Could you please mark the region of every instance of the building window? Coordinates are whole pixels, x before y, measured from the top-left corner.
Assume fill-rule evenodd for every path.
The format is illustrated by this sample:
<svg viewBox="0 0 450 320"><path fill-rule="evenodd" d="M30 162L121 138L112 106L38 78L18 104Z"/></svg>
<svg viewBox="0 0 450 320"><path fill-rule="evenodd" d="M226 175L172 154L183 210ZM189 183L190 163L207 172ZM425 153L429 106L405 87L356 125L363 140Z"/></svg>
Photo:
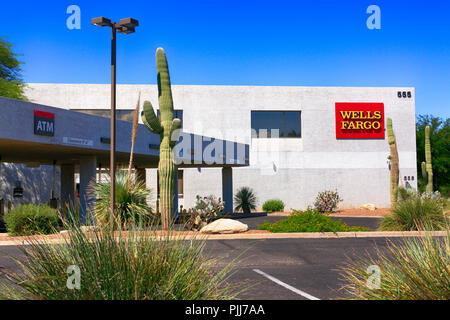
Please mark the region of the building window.
<svg viewBox="0 0 450 320"><path fill-rule="evenodd" d="M280 138L297 138L301 137L301 111L251 111L251 116L252 138L270 138L272 134L275 135L273 131L271 135L271 130L278 130L278 134Z"/></svg>
<svg viewBox="0 0 450 320"><path fill-rule="evenodd" d="M177 118L181 120L181 127L183 127L183 110L174 110L174 118ZM157 116L160 121L161 119L160 112L158 108L157 112Z"/></svg>
<svg viewBox="0 0 450 320"><path fill-rule="evenodd" d="M178 170L178 198L183 198L184 193L184 189L183 182L184 182L183 175L183 170ZM160 194L159 177L159 172L158 170L157 177L157 195L158 199L160 198Z"/></svg>
<svg viewBox="0 0 450 320"><path fill-rule="evenodd" d="M122 120L132 122L135 113L135 109L116 109L116 119L118 120ZM72 109L70 110L93 115L95 115L110 118L110 109Z"/></svg>

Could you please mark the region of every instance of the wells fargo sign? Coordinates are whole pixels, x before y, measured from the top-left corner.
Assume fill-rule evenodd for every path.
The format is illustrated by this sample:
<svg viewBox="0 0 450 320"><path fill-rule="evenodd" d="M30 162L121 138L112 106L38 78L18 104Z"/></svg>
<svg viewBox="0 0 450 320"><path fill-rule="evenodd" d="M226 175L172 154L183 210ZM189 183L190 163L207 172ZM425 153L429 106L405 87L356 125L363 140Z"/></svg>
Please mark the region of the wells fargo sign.
<svg viewBox="0 0 450 320"><path fill-rule="evenodd" d="M336 132L336 138L341 139L382 139L385 137L384 128L384 103L359 103L351 102L347 103L343 102L339 102L335 104Z"/></svg>

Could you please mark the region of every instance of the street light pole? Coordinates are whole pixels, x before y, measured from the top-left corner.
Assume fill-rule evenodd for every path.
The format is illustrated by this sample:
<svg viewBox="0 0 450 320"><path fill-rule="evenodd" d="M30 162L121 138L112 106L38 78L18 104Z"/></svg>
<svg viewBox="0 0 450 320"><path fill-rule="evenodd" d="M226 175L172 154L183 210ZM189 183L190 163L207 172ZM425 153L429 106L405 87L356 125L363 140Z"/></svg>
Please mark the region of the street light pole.
<svg viewBox="0 0 450 320"><path fill-rule="evenodd" d="M114 22L111 31L112 35L111 44L111 107L110 122L111 120L110 129L110 206L111 218L115 218L115 191L116 169L116 159L115 155L116 143L116 30Z"/></svg>
<svg viewBox="0 0 450 320"><path fill-rule="evenodd" d="M138 21L132 18L121 19L119 23L110 22L112 20L102 17L92 19L92 25L103 27L106 26L111 27L111 101L111 110L110 117L111 122L110 127L111 127L110 136L110 215L110 221L112 224L115 216L115 193L116 171L116 159L115 155L116 143L116 32L126 34L135 33L135 28L139 25Z"/></svg>

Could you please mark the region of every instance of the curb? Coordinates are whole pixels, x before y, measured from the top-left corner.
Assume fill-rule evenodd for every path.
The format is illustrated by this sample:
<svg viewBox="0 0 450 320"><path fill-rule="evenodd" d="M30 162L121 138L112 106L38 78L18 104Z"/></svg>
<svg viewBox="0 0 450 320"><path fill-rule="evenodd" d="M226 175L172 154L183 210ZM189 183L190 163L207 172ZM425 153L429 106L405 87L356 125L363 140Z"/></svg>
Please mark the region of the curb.
<svg viewBox="0 0 450 320"><path fill-rule="evenodd" d="M369 238L392 237L416 237L425 235L425 233L420 231L402 231L376 232L371 231L367 232L340 232L334 233L330 232L318 233L320 232L302 233L250 233L228 234L217 234L207 235L203 234L189 235L180 235L186 240L191 240L195 239L199 240L203 239L208 240L245 240L284 239L333 239L356 238ZM27 244L27 240L21 239L19 240L10 240L0 241L0 246L21 245ZM52 239L45 239L47 243L56 244L64 243L64 239L58 238L54 238ZM435 236L446 236L449 231L434 231L429 234ZM157 239L160 240L166 238L163 236L158 236Z"/></svg>

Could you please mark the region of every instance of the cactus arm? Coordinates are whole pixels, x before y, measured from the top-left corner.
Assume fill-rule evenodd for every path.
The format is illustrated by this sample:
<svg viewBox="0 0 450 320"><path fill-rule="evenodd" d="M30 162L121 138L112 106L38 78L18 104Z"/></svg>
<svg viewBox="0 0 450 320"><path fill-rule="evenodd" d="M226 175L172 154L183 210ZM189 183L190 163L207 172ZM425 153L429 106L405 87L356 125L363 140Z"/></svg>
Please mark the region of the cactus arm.
<svg viewBox="0 0 450 320"><path fill-rule="evenodd" d="M395 142L395 137L392 126L392 120L391 118L387 118L387 125L388 143L389 145L393 145Z"/></svg>
<svg viewBox="0 0 450 320"><path fill-rule="evenodd" d="M395 205L398 199L398 195L399 173L399 159L398 152L395 135L393 130L392 123L392 119L387 117L387 126L388 142L390 149L390 155L389 157L391 162L390 181L391 205L391 209Z"/></svg>
<svg viewBox="0 0 450 320"><path fill-rule="evenodd" d="M154 109L150 101L145 101L144 103L143 110L141 114L142 119L145 125L153 132L157 134L159 134L162 132L162 128L160 123L154 111Z"/></svg>
<svg viewBox="0 0 450 320"><path fill-rule="evenodd" d="M172 129L170 144L172 146L174 146L178 140L178 139L180 135L181 124L181 120L177 118L174 118L172 122L172 126L171 131Z"/></svg>
<svg viewBox="0 0 450 320"><path fill-rule="evenodd" d="M422 176L426 181L427 179L427 177L426 164L427 163L423 162L421 164Z"/></svg>
<svg viewBox="0 0 450 320"><path fill-rule="evenodd" d="M426 176L423 178L428 180L427 182L426 191L433 192L433 182L432 161L431 149L430 136L430 130L431 130L430 126L426 126L425 129L425 166ZM423 168L423 163L422 166Z"/></svg>

